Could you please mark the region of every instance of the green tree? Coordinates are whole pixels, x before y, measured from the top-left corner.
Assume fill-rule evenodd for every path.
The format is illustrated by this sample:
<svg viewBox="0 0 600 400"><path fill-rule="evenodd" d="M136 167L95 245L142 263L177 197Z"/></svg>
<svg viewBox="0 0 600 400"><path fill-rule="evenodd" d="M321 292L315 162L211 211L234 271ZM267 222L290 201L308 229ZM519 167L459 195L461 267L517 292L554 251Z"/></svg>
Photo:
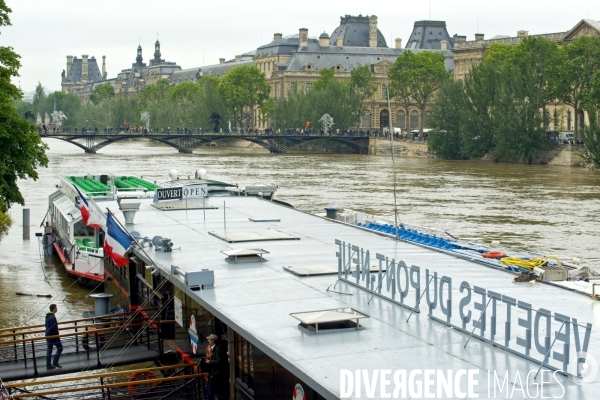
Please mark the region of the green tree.
<svg viewBox="0 0 600 400"><path fill-rule="evenodd" d="M493 44L486 52L483 63L489 64L498 69L506 68L512 66L518 68L522 74L531 74L534 81L534 88L531 96L536 96L538 92L543 94L540 106L544 115L544 125L546 129L550 118L546 118L547 105L558 97L559 77L560 67L563 61L557 43L541 37L530 36L524 38L518 45L514 46L503 44Z"/></svg>
<svg viewBox="0 0 600 400"><path fill-rule="evenodd" d="M140 113L147 110L150 114L150 123L157 128L166 129L177 126L180 117L175 115L175 111L172 103L168 97L171 86L168 80L164 79L160 79L155 84L147 86L142 93L139 94L138 98L140 106ZM126 118L123 118L119 124L120 126Z"/></svg>
<svg viewBox="0 0 600 400"><path fill-rule="evenodd" d="M95 105L97 105L106 100L111 99L115 96L115 92L114 87L108 81L107 83L96 85L92 91L89 96L90 101Z"/></svg>
<svg viewBox="0 0 600 400"><path fill-rule="evenodd" d="M290 129L302 129L306 127L307 122L315 123L317 121L310 121L309 119L310 111L308 106L309 102L309 94L294 87L291 91L289 91L287 96L278 101L275 108L273 124L275 128L283 130Z"/></svg>
<svg viewBox="0 0 600 400"><path fill-rule="evenodd" d="M539 153L549 147L544 127L544 119L541 109L544 99L544 93L536 89L536 77L532 71L523 70L517 66L510 64L496 66L490 63L483 63L473 67L464 80L466 102L460 115L460 125L461 139L460 152L470 158L480 158L490 153L495 160L512 162L519 161L531 163Z"/></svg>
<svg viewBox="0 0 600 400"><path fill-rule="evenodd" d="M310 121L317 126L317 121L326 113L333 117L334 123L332 130L354 128L359 124L362 113L362 97L356 94L352 87L352 81L341 81L335 78L335 71L332 69L323 69L319 71L320 77L313 85L313 90L308 93L305 105L305 120Z"/></svg>
<svg viewBox="0 0 600 400"><path fill-rule="evenodd" d="M196 108L196 112L200 119L200 127L206 132L207 132L213 129L215 125L211 118L213 114L219 115L222 118L227 118L227 113L224 100L219 93L219 78L211 76L204 76L199 80L200 91L199 100L199 104Z"/></svg>
<svg viewBox="0 0 600 400"><path fill-rule="evenodd" d="M228 73L221 77L219 92L223 99L227 108L234 118L237 123L238 127L251 127L252 116L256 107L262 112L270 110L270 85L268 84L264 73L254 66L240 66L232 69ZM263 109L264 105L268 105L267 109ZM251 113L248 118L248 111ZM246 113L247 118L244 118Z"/></svg>
<svg viewBox="0 0 600 400"><path fill-rule="evenodd" d="M451 159L461 159L466 158L462 150L462 135L461 131L464 123L464 118L463 114L467 106L467 100L464 84L462 80L452 81L447 82L440 88L436 102L432 105L431 116L431 126L435 129L428 134L428 148L430 152L440 157Z"/></svg>
<svg viewBox="0 0 600 400"><path fill-rule="evenodd" d="M375 84L373 74L371 73L370 66L365 65L356 68L351 71L351 75L350 84L353 95L358 97L360 101L359 106L356 110L357 118L357 122L360 122L361 117L369 110L369 105L372 103L374 94L377 90L377 85Z"/></svg>
<svg viewBox="0 0 600 400"><path fill-rule="evenodd" d="M389 74L390 83L393 95L401 101L405 100L409 94L415 104L420 110L420 126L419 130L421 135L424 127L424 117L426 109L433 99L440 87L451 78L449 73L445 70L445 56L440 53L436 53L427 51L416 53L409 51L405 51L396 60L394 64L390 69Z"/></svg>
<svg viewBox="0 0 600 400"><path fill-rule="evenodd" d="M560 71L558 88L557 89L557 97L566 104L572 105L575 111L574 121L575 125L574 130L576 138L579 139L580 133L580 128L583 124L580 118L582 113L582 102L587 95L592 89L592 83L600 68L600 37L592 36L581 36L572 42L565 45L561 48Z"/></svg>
<svg viewBox="0 0 600 400"><path fill-rule="evenodd" d="M582 97L582 102L583 106L588 112L589 125L582 130L582 136L584 144L581 154L585 162L594 169L600 170L600 74L596 74L591 83L590 88Z"/></svg>
<svg viewBox="0 0 600 400"><path fill-rule="evenodd" d="M18 115L24 118L25 118L26 114L29 115L33 115L35 116L33 105L32 103L24 101L20 99L16 99L13 103L17 111Z"/></svg>
<svg viewBox="0 0 600 400"><path fill-rule="evenodd" d="M37 166L47 166L48 161L45 155L46 146L42 143L34 125L30 122L20 117L13 103L23 95L11 82L11 77L17 77L20 66L20 56L14 52L12 47L0 46L0 143L2 143L2 150L0 154L0 236L6 232L12 220L5 214L13 203L25 204L17 185L17 180L29 178L36 180L38 176L36 170ZM0 26L6 26L11 25L8 14L12 11L6 5L4 0L0 0Z"/></svg>
<svg viewBox="0 0 600 400"><path fill-rule="evenodd" d="M47 104L47 97L43 88L41 82L38 82L37 86L36 86L33 98L33 108L35 113L39 112L42 116L46 110Z"/></svg>

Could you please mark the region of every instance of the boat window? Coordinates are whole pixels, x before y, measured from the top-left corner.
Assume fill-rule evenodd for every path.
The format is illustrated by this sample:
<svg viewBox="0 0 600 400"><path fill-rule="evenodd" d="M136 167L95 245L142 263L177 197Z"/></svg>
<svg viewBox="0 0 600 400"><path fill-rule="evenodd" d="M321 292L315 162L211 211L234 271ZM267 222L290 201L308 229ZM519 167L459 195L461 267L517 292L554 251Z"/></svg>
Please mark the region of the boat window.
<svg viewBox="0 0 600 400"><path fill-rule="evenodd" d="M84 224L83 221L79 221L75 223L74 228L74 236L77 237L93 237L94 235L94 229Z"/></svg>

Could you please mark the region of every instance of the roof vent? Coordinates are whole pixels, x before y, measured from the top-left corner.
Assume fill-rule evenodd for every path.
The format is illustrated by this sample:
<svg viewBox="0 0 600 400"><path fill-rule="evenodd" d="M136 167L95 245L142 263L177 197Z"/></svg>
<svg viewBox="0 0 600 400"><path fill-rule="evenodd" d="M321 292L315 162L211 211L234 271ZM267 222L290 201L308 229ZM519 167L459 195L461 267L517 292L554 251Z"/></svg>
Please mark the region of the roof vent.
<svg viewBox="0 0 600 400"><path fill-rule="evenodd" d="M350 307L340 308L304 312L290 313L290 316L300 321L298 328L302 331L309 334L314 334L334 332L339 332L353 330L359 330L364 328L359 323L359 319L365 318L369 318L369 315L365 314Z"/></svg>
<svg viewBox="0 0 600 400"><path fill-rule="evenodd" d="M203 269L200 271L191 271L189 272L183 271L178 267L174 265L171 265L171 274L176 277L181 276L180 280L185 284L192 290L197 290L207 288L214 288L214 270L207 269Z"/></svg>
<svg viewBox="0 0 600 400"><path fill-rule="evenodd" d="M233 261L234 263L243 262L250 262L263 261L262 254L270 254L270 252L263 249L235 249L233 250L226 250L220 251L224 254L228 256L227 261Z"/></svg>
<svg viewBox="0 0 600 400"><path fill-rule="evenodd" d="M133 224L134 218L136 213L139 209L141 203L139 199L118 198L119 209L121 210L125 218L125 224Z"/></svg>

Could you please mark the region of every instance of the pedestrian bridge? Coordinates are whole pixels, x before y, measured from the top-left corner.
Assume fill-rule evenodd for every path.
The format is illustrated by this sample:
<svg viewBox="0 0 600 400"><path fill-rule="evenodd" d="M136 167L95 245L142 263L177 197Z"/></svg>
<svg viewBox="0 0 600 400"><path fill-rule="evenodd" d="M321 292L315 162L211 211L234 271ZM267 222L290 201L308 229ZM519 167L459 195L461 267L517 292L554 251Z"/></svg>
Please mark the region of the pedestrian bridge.
<svg viewBox="0 0 600 400"><path fill-rule="evenodd" d="M0 329L0 377L4 382L69 373L81 373L92 370L147 361L156 361L164 355L163 328L175 321L158 320L148 315L156 309L145 309L143 313L136 311L83 319L58 322L60 335L45 337L45 325L35 325L5 328ZM63 346L63 351L59 361L62 368L46 369L46 338L60 338Z"/></svg>
<svg viewBox="0 0 600 400"><path fill-rule="evenodd" d="M107 146L123 140L134 139L149 139L163 143L176 149L181 153L192 153L195 149L214 142L238 140L245 140L256 144L266 149L271 153L282 154L302 144L313 143L320 141L327 141L340 144L345 146L355 153L368 155L369 141L369 136L355 136L322 134L294 135L271 135L248 133L210 134L198 133L176 134L131 132L119 133L101 133L95 132L75 133L47 133L41 132L40 137L51 138L68 142L82 149L87 153L94 153Z"/></svg>

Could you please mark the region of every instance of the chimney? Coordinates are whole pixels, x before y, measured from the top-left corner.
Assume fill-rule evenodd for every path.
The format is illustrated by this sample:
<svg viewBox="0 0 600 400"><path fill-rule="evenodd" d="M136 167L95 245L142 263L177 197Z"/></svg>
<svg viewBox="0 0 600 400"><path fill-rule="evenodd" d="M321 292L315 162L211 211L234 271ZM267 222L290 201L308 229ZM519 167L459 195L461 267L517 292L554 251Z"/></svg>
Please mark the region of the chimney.
<svg viewBox="0 0 600 400"><path fill-rule="evenodd" d="M281 40L282 38L282 34L280 33L275 33L274 36L274 41Z"/></svg>
<svg viewBox="0 0 600 400"><path fill-rule="evenodd" d="M103 61L102 66L102 75L104 80L108 79L107 78L106 65L105 59L106 61L106 57L104 54L102 57Z"/></svg>
<svg viewBox="0 0 600 400"><path fill-rule="evenodd" d="M344 37L338 36L336 41L336 45L339 47L343 47L343 38Z"/></svg>
<svg viewBox="0 0 600 400"><path fill-rule="evenodd" d="M308 46L308 29L304 28L300 28L299 31L299 48Z"/></svg>
<svg viewBox="0 0 600 400"><path fill-rule="evenodd" d="M377 33L378 33L377 26L377 16L373 15L369 17L369 47L377 47L377 40L378 42Z"/></svg>
<svg viewBox="0 0 600 400"><path fill-rule="evenodd" d="M225 62L225 58L219 58L219 64L224 64Z"/></svg>
<svg viewBox="0 0 600 400"><path fill-rule="evenodd" d="M523 30L519 30L517 33L517 37L524 37L528 36L528 31Z"/></svg>
<svg viewBox="0 0 600 400"><path fill-rule="evenodd" d="M461 35L457 36L458 42L458 43L462 43L466 42L466 36Z"/></svg>
<svg viewBox="0 0 600 400"><path fill-rule="evenodd" d="M68 75L73 63L73 56L69 56L71 55L67 56L67 65L66 74Z"/></svg>
<svg viewBox="0 0 600 400"><path fill-rule="evenodd" d="M82 79L88 77L88 55L82 55L82 76L81 74Z"/></svg>
<svg viewBox="0 0 600 400"><path fill-rule="evenodd" d="M319 44L321 47L325 47L329 46L329 35L325 32L324 32L320 35L319 40Z"/></svg>
<svg viewBox="0 0 600 400"><path fill-rule="evenodd" d="M447 51L448 49L447 44L448 46L448 42L445 40L441 40L440 43L442 52L443 51Z"/></svg>
<svg viewBox="0 0 600 400"><path fill-rule="evenodd" d="M397 49L401 49L402 47L402 39L400 38L396 38L395 41L395 48Z"/></svg>
<svg viewBox="0 0 600 400"><path fill-rule="evenodd" d="M241 61L241 55L235 55L235 61L237 62Z"/></svg>
<svg viewBox="0 0 600 400"><path fill-rule="evenodd" d="M475 39L477 42L485 40L484 39L484 34L478 33L475 34Z"/></svg>

